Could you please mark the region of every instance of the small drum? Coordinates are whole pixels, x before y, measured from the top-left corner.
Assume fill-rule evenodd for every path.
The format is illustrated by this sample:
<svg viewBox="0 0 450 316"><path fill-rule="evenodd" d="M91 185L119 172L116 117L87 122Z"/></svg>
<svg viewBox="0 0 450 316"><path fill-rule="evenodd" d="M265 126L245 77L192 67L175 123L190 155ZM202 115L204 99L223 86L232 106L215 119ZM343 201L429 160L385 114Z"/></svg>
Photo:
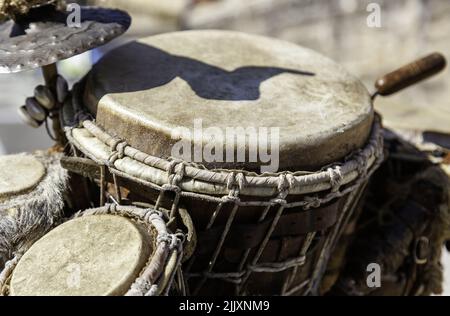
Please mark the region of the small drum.
<svg viewBox="0 0 450 316"><path fill-rule="evenodd" d="M67 171L61 167L59 161L62 154L50 151L46 152L41 151L30 154L21 154L5 156L0 156L0 271L3 268L5 261L20 253L49 230L55 224L59 221L63 214L63 209L65 205L65 195L67 191Z"/></svg>
<svg viewBox="0 0 450 316"><path fill-rule="evenodd" d="M332 61L308 49L274 39L225 31L189 31L154 36L130 43L111 52L98 63L83 81L74 88L73 102L66 105L66 134L77 156L81 154L95 162L99 172L91 171L91 177L100 180L102 195L108 195L119 203L151 203L158 209L166 209L174 223L179 223L179 209L187 209L198 237L194 254L183 265L187 295L222 295L228 294L271 295L317 294L331 252L345 224L351 216L365 188L368 179L382 161L383 153L380 119L374 113L370 96L363 84ZM69 169L84 175L90 164L83 157L74 157ZM224 136L232 128L237 132L231 139Z"/></svg>
<svg viewBox="0 0 450 316"><path fill-rule="evenodd" d="M21 256L17 256L8 263L7 267L0 276L0 287L3 295L23 296L145 296L166 295L169 291L176 271L181 260L182 242L178 235L170 234L160 212L154 210L108 205L101 208L87 210L76 214L74 218L55 228L36 242Z"/></svg>

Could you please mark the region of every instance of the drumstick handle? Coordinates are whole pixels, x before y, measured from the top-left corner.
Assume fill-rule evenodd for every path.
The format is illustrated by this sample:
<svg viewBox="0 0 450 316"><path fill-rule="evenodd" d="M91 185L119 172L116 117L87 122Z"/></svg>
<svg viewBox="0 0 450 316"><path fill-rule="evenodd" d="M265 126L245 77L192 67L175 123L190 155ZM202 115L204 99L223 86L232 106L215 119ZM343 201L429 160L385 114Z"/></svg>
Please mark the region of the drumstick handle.
<svg viewBox="0 0 450 316"><path fill-rule="evenodd" d="M384 96L388 96L419 82L429 78L443 70L446 66L446 59L441 53L433 53L429 55L402 67L378 79L375 84L377 90L377 94Z"/></svg>

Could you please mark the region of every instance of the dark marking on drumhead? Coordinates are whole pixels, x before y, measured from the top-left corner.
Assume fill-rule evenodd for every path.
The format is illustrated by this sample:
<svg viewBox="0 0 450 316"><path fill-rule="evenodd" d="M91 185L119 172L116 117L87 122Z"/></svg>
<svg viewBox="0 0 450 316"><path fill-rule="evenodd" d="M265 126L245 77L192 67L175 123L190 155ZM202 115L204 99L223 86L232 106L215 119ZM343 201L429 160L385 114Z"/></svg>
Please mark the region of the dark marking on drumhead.
<svg viewBox="0 0 450 316"><path fill-rule="evenodd" d="M194 92L200 97L205 99L234 101L245 100L258 100L260 97L260 85L265 81L275 76L285 73L293 74L301 76L314 76L313 72L277 67L247 66L241 67L231 71L191 58L171 54L154 46L144 44L137 42L133 42L126 46L126 49L132 51L135 56L139 56L139 63L129 64L130 69L134 67L139 68L126 74L121 74L127 77L127 81L120 85L114 87L114 89L108 89L104 94L130 92L134 92L156 88L167 84L176 78L180 78L186 81ZM150 75L144 80L134 80L132 74L133 73L147 73ZM109 58L114 58L114 56L109 56ZM142 79L138 75L137 78Z"/></svg>

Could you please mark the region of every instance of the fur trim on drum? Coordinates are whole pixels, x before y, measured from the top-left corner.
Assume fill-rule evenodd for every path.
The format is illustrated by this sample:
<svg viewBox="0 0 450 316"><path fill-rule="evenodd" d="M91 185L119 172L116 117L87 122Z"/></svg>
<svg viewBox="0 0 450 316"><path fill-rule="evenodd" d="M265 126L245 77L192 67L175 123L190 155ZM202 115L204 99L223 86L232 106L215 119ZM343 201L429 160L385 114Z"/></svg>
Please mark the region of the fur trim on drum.
<svg viewBox="0 0 450 316"><path fill-rule="evenodd" d="M68 172L61 167L59 161L62 155L40 151L33 154L37 159L42 162L46 170L46 174L37 186L30 192L13 197L0 203L0 272L6 261L11 259L16 254L23 252L60 220L63 214L64 200L63 195L67 188Z"/></svg>

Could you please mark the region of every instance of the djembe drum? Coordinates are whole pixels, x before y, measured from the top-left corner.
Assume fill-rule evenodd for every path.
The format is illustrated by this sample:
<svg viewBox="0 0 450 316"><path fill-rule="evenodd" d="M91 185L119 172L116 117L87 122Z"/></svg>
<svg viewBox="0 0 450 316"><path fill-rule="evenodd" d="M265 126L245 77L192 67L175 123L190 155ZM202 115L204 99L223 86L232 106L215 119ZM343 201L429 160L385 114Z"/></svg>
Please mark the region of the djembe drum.
<svg viewBox="0 0 450 316"><path fill-rule="evenodd" d="M49 150L36 152L32 154L27 153L5 156L0 156L0 271L2 270L6 261L23 252L27 247L44 234L54 225L60 221L63 215L68 189L68 179L67 171L61 167L59 160L63 154Z"/></svg>
<svg viewBox="0 0 450 316"><path fill-rule="evenodd" d="M101 203L109 198L120 204L153 205L155 209L162 210L171 218L171 224L183 229L180 218L180 209L186 209L195 229L197 243L193 253L185 254L183 273L187 294L214 294L283 295L316 294L332 250L343 228L357 206L368 179L384 158L379 117L374 114L370 95L360 81L330 60L310 50L283 41L225 31L193 31L167 34L146 38L116 49L100 60L84 80L75 86L72 100L62 108L67 137L73 148L74 157L66 160L64 165L72 171L92 177L101 186ZM229 127L243 127L244 131L233 139L222 140L217 135L200 138L189 132L196 123L200 118L203 128L224 131ZM252 131L261 131L266 128L279 135L264 145L263 133L255 136ZM272 161L278 168L270 168L261 152L271 146ZM209 148L214 160L199 154L198 147ZM188 145L176 156L172 149L181 141ZM226 148L230 154L224 157L220 148ZM187 237L186 247L194 248ZM242 135L246 141L238 143Z"/></svg>
<svg viewBox="0 0 450 316"><path fill-rule="evenodd" d="M74 218L58 226L36 242L22 255L18 255L8 263L5 269L0 275L0 290L2 295L21 296L103 296L107 295L148 296L165 295L169 293L176 272L181 260L183 236L170 234L160 212L151 209L106 205L105 207L87 210L76 214Z"/></svg>

